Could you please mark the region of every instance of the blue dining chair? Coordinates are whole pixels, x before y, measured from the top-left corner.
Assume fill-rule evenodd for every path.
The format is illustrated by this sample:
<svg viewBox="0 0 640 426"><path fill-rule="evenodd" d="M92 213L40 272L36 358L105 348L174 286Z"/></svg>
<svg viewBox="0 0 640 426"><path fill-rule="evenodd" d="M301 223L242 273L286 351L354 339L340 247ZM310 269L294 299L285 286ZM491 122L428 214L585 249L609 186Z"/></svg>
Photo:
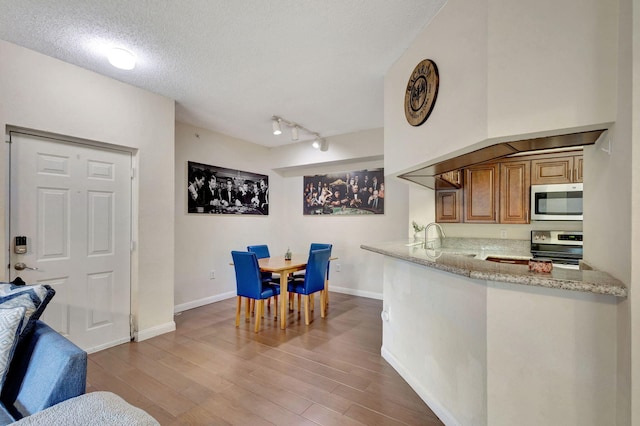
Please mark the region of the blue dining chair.
<svg viewBox="0 0 640 426"><path fill-rule="evenodd" d="M247 247L247 251L255 253L258 259L269 258L270 256L268 245L252 245ZM273 274L269 272L261 272L263 282L267 283L271 282L278 283L280 282L280 278L278 274ZM267 303L270 308L271 300L269 299Z"/></svg>
<svg viewBox="0 0 640 426"><path fill-rule="evenodd" d="M314 250L310 252L306 268L306 272L303 280L299 279L295 279L288 283L288 291L299 294L304 296L305 312L305 324L309 326L309 307L310 295L321 291L321 317L325 318L325 304L324 295L326 272L328 267L331 250L329 247L324 249Z"/></svg>
<svg viewBox="0 0 640 426"><path fill-rule="evenodd" d="M315 250L328 248L331 254L332 244L324 243L311 243L310 246L309 253ZM325 288L326 292L325 293L325 305L328 306L329 300L328 289L330 266L330 261L327 268ZM294 274L294 278L299 279L303 279L306 271L302 271ZM291 297L289 301L290 305L290 309L293 309ZM300 307L300 296L299 294L298 305L298 312Z"/></svg>
<svg viewBox="0 0 640 426"><path fill-rule="evenodd" d="M242 297L256 301L257 309L255 316L255 332L259 331L261 319L264 313L264 300L274 296L275 299L276 314L273 318L277 317L277 305L278 301L277 297L280 293L280 289L279 285L272 285L263 281L261 275L256 254L252 252L231 251L236 276L237 292L236 328L240 323L240 314ZM248 304L247 306L247 320L248 318Z"/></svg>
<svg viewBox="0 0 640 426"><path fill-rule="evenodd" d="M247 247L247 251L255 253L258 259L269 258L270 254L269 249L267 245L252 245ZM273 274L269 272L261 272L262 278L265 281L270 281L279 282L279 277L277 274Z"/></svg>

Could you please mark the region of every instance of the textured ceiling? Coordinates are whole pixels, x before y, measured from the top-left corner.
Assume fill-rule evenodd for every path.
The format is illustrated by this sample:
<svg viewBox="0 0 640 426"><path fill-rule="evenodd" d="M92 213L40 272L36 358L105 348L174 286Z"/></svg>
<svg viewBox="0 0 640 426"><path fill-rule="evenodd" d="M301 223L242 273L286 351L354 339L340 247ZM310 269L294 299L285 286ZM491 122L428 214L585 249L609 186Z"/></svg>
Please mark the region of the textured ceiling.
<svg viewBox="0 0 640 426"><path fill-rule="evenodd" d="M446 0L119 0L0 0L0 38L19 45L176 100L176 120L267 146L276 146L291 143L289 130L278 136L271 135L270 117L275 114L297 123L325 137L383 126L383 77L392 64L397 60ZM104 56L105 47L121 46L135 52L139 62L133 71L121 71L110 66ZM300 141L312 138L301 131Z"/></svg>

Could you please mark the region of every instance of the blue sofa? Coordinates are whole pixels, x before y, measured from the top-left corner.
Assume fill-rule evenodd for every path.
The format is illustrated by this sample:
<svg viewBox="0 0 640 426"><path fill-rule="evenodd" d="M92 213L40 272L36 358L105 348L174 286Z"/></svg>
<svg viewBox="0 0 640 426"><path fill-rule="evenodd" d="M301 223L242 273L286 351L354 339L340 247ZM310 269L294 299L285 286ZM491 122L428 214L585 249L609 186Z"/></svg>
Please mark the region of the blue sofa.
<svg viewBox="0 0 640 426"><path fill-rule="evenodd" d="M43 322L39 320L35 323L34 331L18 344L11 362L0 397L0 425L5 425L45 409L58 403L85 393L86 387L87 361L87 353Z"/></svg>

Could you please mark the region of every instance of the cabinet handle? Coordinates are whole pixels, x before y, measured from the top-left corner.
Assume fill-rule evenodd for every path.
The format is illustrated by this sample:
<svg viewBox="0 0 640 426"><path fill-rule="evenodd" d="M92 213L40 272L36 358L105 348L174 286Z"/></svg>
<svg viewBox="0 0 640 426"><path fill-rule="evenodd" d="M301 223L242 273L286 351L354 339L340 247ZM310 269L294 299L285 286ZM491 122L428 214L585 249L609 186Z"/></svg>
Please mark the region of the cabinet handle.
<svg viewBox="0 0 640 426"><path fill-rule="evenodd" d="M569 172L569 181L572 182L573 180L573 169L570 169Z"/></svg>

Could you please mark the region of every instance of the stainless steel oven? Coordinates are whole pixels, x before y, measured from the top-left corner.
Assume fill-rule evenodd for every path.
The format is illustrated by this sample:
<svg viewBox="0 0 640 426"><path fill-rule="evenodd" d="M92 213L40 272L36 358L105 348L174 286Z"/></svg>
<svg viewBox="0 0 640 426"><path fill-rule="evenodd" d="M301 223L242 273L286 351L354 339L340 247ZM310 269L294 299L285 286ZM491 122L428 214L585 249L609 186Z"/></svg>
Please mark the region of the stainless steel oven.
<svg viewBox="0 0 640 426"><path fill-rule="evenodd" d="M583 220L583 183L566 184L531 185L531 220L542 221L546 220L561 221L579 221Z"/></svg>
<svg viewBox="0 0 640 426"><path fill-rule="evenodd" d="M575 231L531 231L531 252L534 258L540 258L551 259L555 267L573 269L579 269L579 262L583 257L583 233Z"/></svg>

